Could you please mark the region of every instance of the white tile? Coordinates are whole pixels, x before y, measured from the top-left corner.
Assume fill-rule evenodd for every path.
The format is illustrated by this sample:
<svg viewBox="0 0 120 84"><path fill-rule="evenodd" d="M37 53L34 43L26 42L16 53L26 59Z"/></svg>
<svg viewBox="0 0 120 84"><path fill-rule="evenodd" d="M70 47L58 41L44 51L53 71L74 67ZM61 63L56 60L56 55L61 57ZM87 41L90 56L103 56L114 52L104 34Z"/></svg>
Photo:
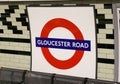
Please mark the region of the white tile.
<svg viewBox="0 0 120 84"><path fill-rule="evenodd" d="M114 40L112 39L99 39L100 44L101 43L108 44L114 44Z"/></svg>
<svg viewBox="0 0 120 84"><path fill-rule="evenodd" d="M114 54L114 50L112 49L106 49L98 48L98 53L103 53L110 54Z"/></svg>
<svg viewBox="0 0 120 84"><path fill-rule="evenodd" d="M99 33L102 34L113 34L113 29L99 29Z"/></svg>
<svg viewBox="0 0 120 84"><path fill-rule="evenodd" d="M95 4L95 8L98 9L103 9L104 8L104 4Z"/></svg>
<svg viewBox="0 0 120 84"><path fill-rule="evenodd" d="M112 10L110 9L97 9L98 14L112 14Z"/></svg>

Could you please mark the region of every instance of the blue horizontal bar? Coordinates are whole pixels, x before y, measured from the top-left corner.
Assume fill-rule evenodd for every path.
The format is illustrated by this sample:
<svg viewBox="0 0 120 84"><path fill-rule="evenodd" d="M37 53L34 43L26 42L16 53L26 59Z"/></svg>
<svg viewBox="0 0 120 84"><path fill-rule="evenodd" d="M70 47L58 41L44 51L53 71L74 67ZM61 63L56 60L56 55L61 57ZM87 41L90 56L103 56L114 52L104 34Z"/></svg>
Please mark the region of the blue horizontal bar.
<svg viewBox="0 0 120 84"><path fill-rule="evenodd" d="M65 49L76 50L91 51L91 44L90 40L82 40L68 39L53 38L43 38L38 37L34 38L36 39L36 47L39 47L52 48Z"/></svg>

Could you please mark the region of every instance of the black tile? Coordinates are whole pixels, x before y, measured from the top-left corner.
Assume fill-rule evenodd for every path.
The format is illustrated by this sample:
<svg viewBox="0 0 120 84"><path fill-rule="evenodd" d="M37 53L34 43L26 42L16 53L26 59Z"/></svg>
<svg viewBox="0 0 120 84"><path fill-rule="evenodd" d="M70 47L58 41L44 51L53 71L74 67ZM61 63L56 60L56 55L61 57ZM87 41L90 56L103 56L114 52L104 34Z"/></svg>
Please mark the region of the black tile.
<svg viewBox="0 0 120 84"><path fill-rule="evenodd" d="M94 10L95 16L97 16L97 9Z"/></svg>
<svg viewBox="0 0 120 84"><path fill-rule="evenodd" d="M99 58L97 59L98 63L103 63L110 64L114 64L114 60L112 59Z"/></svg>
<svg viewBox="0 0 120 84"><path fill-rule="evenodd" d="M26 51L22 51L10 50L0 49L0 53L13 54L24 55L31 56L31 52Z"/></svg>
<svg viewBox="0 0 120 84"><path fill-rule="evenodd" d="M10 17L10 13L1 13L1 17Z"/></svg>
<svg viewBox="0 0 120 84"><path fill-rule="evenodd" d="M114 39L114 34L106 34L106 39Z"/></svg>
<svg viewBox="0 0 120 84"><path fill-rule="evenodd" d="M22 30L13 30L13 34L23 34Z"/></svg>
<svg viewBox="0 0 120 84"><path fill-rule="evenodd" d="M5 9L5 13L15 13L15 10L13 9Z"/></svg>
<svg viewBox="0 0 120 84"><path fill-rule="evenodd" d="M99 33L99 29L96 29L96 33L98 34Z"/></svg>
<svg viewBox="0 0 120 84"><path fill-rule="evenodd" d="M96 27L101 29L105 29L106 28L105 24L96 24Z"/></svg>
<svg viewBox="0 0 120 84"><path fill-rule="evenodd" d="M27 9L24 9L26 16L28 13Z"/></svg>
<svg viewBox="0 0 120 84"><path fill-rule="evenodd" d="M28 22L22 22L22 26L29 26Z"/></svg>
<svg viewBox="0 0 120 84"><path fill-rule="evenodd" d="M100 25L101 24L113 24L113 20L111 19L98 19Z"/></svg>
<svg viewBox="0 0 120 84"><path fill-rule="evenodd" d="M98 19L105 19L105 15L103 14L97 14L96 17Z"/></svg>
<svg viewBox="0 0 120 84"><path fill-rule="evenodd" d="M27 14L20 14L20 17L23 18L27 18L28 17Z"/></svg>
<svg viewBox="0 0 120 84"><path fill-rule="evenodd" d="M98 42L97 47L99 48L110 49L114 49L114 44L99 44Z"/></svg>
<svg viewBox="0 0 120 84"><path fill-rule="evenodd" d="M6 17L0 17L0 21L4 21L5 22L6 21Z"/></svg>
<svg viewBox="0 0 120 84"><path fill-rule="evenodd" d="M3 33L3 29L0 29L0 33Z"/></svg>
<svg viewBox="0 0 120 84"><path fill-rule="evenodd" d="M9 5L9 9L19 9L19 5Z"/></svg>
<svg viewBox="0 0 120 84"><path fill-rule="evenodd" d="M112 9L112 4L104 4L104 9Z"/></svg>
<svg viewBox="0 0 120 84"><path fill-rule="evenodd" d="M11 42L15 42L26 43L30 43L30 39L26 39L18 38L10 38L0 37L0 41Z"/></svg>
<svg viewBox="0 0 120 84"><path fill-rule="evenodd" d="M2 21L3 25L11 26L12 24L12 22L6 21Z"/></svg>
<svg viewBox="0 0 120 84"><path fill-rule="evenodd" d="M16 21L23 21L21 22L25 21L26 23L26 18L16 18Z"/></svg>
<svg viewBox="0 0 120 84"><path fill-rule="evenodd" d="M12 25L8 26L8 29L11 30L17 30L17 26L10 26Z"/></svg>

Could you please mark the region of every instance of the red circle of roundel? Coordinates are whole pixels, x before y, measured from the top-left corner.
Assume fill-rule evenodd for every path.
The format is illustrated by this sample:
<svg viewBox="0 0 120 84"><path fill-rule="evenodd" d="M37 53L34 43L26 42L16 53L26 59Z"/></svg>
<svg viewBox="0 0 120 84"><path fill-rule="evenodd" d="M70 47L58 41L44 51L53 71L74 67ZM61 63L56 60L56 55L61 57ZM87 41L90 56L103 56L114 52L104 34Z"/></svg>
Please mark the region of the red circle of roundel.
<svg viewBox="0 0 120 84"><path fill-rule="evenodd" d="M60 29L60 27L68 29L74 36L76 40L84 40L83 36L81 32L76 25L69 21L65 19L61 18L56 18L54 19L53 19L47 22L43 28L41 32L41 36L40 37L44 38L48 38L48 36L51 30L52 30L59 27ZM44 48L42 47L41 49L44 56L47 61L53 66L59 69L68 69L73 67L77 64L78 64L81 59L82 59L84 52L85 51L76 50L74 54L70 59L66 60L61 60L57 59L53 56L52 55L50 52L48 48ZM61 33L62 35L62 32Z"/></svg>

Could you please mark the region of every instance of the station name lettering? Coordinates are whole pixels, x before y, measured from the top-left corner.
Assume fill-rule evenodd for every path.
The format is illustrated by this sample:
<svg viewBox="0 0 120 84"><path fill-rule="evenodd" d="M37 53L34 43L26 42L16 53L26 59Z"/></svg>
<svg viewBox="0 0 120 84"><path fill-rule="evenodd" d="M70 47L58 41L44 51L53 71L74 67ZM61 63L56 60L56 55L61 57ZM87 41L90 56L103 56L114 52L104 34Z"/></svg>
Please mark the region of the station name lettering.
<svg viewBox="0 0 120 84"><path fill-rule="evenodd" d="M44 38L36 37L36 47L44 47L53 48L66 49L77 50L81 50L90 51L91 49L91 42L88 40L82 40L68 39L62 39L58 38L60 39L56 38Z"/></svg>

